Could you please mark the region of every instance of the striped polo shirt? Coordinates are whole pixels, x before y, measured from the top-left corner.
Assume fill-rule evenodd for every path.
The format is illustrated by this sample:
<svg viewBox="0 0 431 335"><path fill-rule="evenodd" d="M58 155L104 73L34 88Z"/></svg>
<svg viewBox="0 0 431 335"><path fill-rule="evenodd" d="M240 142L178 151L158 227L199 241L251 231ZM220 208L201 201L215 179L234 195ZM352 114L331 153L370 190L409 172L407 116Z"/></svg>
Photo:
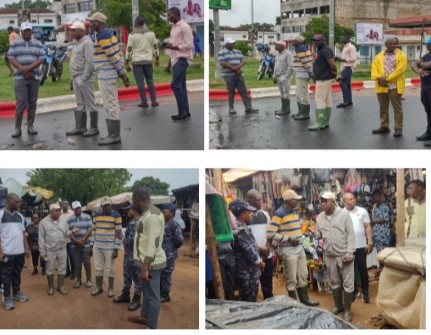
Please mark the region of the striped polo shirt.
<svg viewBox="0 0 431 335"><path fill-rule="evenodd" d="M311 73L312 75L312 64L313 62L310 51L308 49L305 45L301 45L295 49L294 62L294 69L296 77L299 78L308 79L310 75Z"/></svg>
<svg viewBox="0 0 431 335"><path fill-rule="evenodd" d="M223 49L218 53L217 60L220 64L226 63L233 66L236 66L240 64L244 57L240 51L236 49L231 50L225 49ZM235 72L234 72L229 69L223 68L222 73L223 76L231 76L235 75Z"/></svg>
<svg viewBox="0 0 431 335"><path fill-rule="evenodd" d="M302 241L302 234L300 222L298 214L293 210L289 210L282 206L275 211L271 222L267 229L267 237L278 242L280 246L285 247L295 247L297 246L292 246L290 242L288 242L288 238L296 238ZM298 245L302 247L302 242Z"/></svg>
<svg viewBox="0 0 431 335"><path fill-rule="evenodd" d="M96 35L94 43L94 56L93 58L95 69L98 75L98 79L103 80L118 79L118 73L123 72L123 59L121 50L117 39L111 30L104 28Z"/></svg>
<svg viewBox="0 0 431 335"><path fill-rule="evenodd" d="M9 60L15 60L23 66L28 66L38 60L45 60L45 52L42 43L35 39L31 39L30 41L26 41L22 39L14 41L10 46L8 53ZM41 80L41 73L38 66L37 68L33 69L32 72L34 79ZM13 76L15 80L21 80L25 79L21 72L15 69Z"/></svg>
<svg viewBox="0 0 431 335"><path fill-rule="evenodd" d="M122 222L121 215L117 212L112 210L109 214L105 214L103 211L96 212L93 218L93 233L94 247L101 249L120 249L121 245L121 241L116 236L117 233L121 233L122 229Z"/></svg>
<svg viewBox="0 0 431 335"><path fill-rule="evenodd" d="M93 225L92 220L90 216L84 213L80 213L82 214L78 217L75 215L70 216L67 220L68 228L70 231L74 227L78 227L80 230L72 236L79 240L83 238L89 232L87 231L92 231L93 227ZM92 241L91 234L90 236L86 241L84 247L89 247L92 245ZM75 244L73 240L71 240L71 246L75 248Z"/></svg>

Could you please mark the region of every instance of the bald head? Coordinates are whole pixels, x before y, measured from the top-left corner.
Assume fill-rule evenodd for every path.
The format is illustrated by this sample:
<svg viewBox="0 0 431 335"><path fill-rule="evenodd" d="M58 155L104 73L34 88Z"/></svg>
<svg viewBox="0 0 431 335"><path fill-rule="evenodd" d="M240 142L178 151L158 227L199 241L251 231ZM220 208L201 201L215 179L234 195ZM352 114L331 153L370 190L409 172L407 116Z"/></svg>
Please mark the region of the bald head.
<svg viewBox="0 0 431 335"><path fill-rule="evenodd" d="M245 200L253 207L258 208L256 209L261 209L262 205L262 197L260 193L260 192L255 189L252 189L247 192Z"/></svg>
<svg viewBox="0 0 431 335"><path fill-rule="evenodd" d="M9 193L6 197L6 202L5 207L8 211L13 212L18 210L20 205L21 199L17 194L13 193Z"/></svg>
<svg viewBox="0 0 431 335"><path fill-rule="evenodd" d="M343 202L345 206L346 209L350 211L353 210L356 205L356 199L353 193L349 192L345 192L343 196Z"/></svg>
<svg viewBox="0 0 431 335"><path fill-rule="evenodd" d="M394 53L398 45L398 42L396 38L387 38L385 42L385 46L387 50L388 53Z"/></svg>

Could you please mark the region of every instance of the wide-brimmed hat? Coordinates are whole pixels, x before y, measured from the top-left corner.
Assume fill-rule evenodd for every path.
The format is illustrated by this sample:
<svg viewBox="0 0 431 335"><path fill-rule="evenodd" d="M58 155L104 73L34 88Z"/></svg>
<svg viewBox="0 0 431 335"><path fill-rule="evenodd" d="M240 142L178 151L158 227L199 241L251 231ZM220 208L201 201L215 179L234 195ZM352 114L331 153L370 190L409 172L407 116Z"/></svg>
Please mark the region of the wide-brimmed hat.
<svg viewBox="0 0 431 335"><path fill-rule="evenodd" d="M107 19L107 16L104 14L100 12L95 12L92 16L87 18L86 20L91 21L96 21L104 23L106 23Z"/></svg>
<svg viewBox="0 0 431 335"><path fill-rule="evenodd" d="M283 200L293 200L291 199L300 200L302 199L302 196L298 195L294 190L290 189L284 192L282 196Z"/></svg>

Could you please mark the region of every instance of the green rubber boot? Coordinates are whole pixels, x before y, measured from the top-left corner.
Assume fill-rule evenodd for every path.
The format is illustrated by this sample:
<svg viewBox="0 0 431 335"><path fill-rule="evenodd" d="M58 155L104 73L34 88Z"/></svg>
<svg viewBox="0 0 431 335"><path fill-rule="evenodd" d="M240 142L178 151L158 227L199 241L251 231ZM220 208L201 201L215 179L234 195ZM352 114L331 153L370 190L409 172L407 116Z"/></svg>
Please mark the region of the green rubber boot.
<svg viewBox="0 0 431 335"><path fill-rule="evenodd" d="M54 275L47 275L48 287L48 292L47 290L48 295L53 295L54 293Z"/></svg>
<svg viewBox="0 0 431 335"><path fill-rule="evenodd" d="M91 293L92 296L95 296L102 293L103 291L102 285L103 283L103 276L96 276L96 288Z"/></svg>
<svg viewBox="0 0 431 335"><path fill-rule="evenodd" d="M315 113L316 115L316 123L308 127L308 130L312 131L322 129L326 128L325 127L326 113L326 109L316 109Z"/></svg>
<svg viewBox="0 0 431 335"><path fill-rule="evenodd" d="M344 292L344 320L350 322L352 321L351 308L352 301L353 297L353 292L349 293Z"/></svg>
<svg viewBox="0 0 431 335"><path fill-rule="evenodd" d="M337 289L333 289L332 292L335 304L335 307L331 309L331 312L336 315L343 311L344 309L342 299L342 289L340 288L335 288Z"/></svg>
<svg viewBox="0 0 431 335"><path fill-rule="evenodd" d="M64 277L66 276L62 275L58 275L58 284L57 291L61 293L63 295L67 295L67 293L68 293L64 287Z"/></svg>
<svg viewBox="0 0 431 335"><path fill-rule="evenodd" d="M308 294L308 290L306 286L305 287L299 288L297 288L297 290L300 302L308 306L318 306L320 302L316 301L310 300Z"/></svg>

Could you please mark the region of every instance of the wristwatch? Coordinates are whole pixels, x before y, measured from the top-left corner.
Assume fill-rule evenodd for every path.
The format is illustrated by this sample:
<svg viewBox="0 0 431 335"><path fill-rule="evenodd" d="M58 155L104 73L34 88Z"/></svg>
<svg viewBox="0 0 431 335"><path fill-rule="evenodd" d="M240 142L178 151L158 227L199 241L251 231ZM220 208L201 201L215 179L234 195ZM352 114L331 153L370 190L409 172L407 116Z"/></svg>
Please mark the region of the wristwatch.
<svg viewBox="0 0 431 335"><path fill-rule="evenodd" d="M373 245L373 242L368 242L369 245Z"/></svg>

